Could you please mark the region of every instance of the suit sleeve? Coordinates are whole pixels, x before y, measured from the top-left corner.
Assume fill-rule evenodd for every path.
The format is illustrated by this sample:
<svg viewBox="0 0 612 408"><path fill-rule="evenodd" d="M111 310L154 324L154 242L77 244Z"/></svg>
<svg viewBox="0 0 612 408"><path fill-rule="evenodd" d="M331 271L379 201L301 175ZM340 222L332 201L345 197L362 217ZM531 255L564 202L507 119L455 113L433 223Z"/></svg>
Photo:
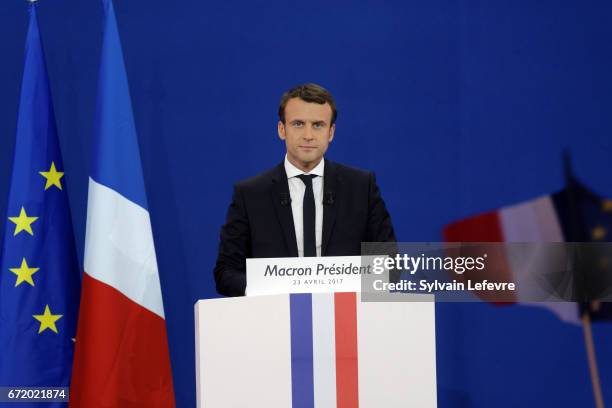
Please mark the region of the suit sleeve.
<svg viewBox="0 0 612 408"><path fill-rule="evenodd" d="M386 254L393 258L398 252L395 235L391 219L380 193L380 190L377 185L374 173L370 173L369 190L368 233L367 232L368 241L374 243L379 243L379 245L369 245L368 250L369 254ZM393 268L389 270L389 282L398 282L401 277L401 270Z"/></svg>
<svg viewBox="0 0 612 408"><path fill-rule="evenodd" d="M218 256L214 271L217 292L222 295L229 296L241 296L245 294L246 282L246 258L249 257L250 247L250 231L247 213L240 187L235 185L232 201L228 209L226 221L221 230Z"/></svg>
<svg viewBox="0 0 612 408"><path fill-rule="evenodd" d="M396 238L391 219L380 193L380 190L376 183L376 179L374 173L370 173L369 178L369 188L367 238L369 242L396 242Z"/></svg>

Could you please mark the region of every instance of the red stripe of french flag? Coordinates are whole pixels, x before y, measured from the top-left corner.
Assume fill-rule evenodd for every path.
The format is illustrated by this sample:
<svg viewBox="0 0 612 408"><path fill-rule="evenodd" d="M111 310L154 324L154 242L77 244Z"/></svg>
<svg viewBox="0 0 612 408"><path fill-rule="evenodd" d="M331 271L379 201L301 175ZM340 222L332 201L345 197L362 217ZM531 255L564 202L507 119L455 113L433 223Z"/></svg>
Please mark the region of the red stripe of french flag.
<svg viewBox="0 0 612 408"><path fill-rule="evenodd" d="M174 406L168 350L167 348L165 322L156 315L147 311L112 287L84 273L82 289L83 296L77 336L78 342L73 371L70 401L71 407L91 407L128 406L169 407Z"/></svg>
<svg viewBox="0 0 612 408"><path fill-rule="evenodd" d="M356 293L337 293L334 295L335 307L335 331L336 361L336 382L337 404L337 408L355 408L359 406L358 361L358 353L357 316Z"/></svg>

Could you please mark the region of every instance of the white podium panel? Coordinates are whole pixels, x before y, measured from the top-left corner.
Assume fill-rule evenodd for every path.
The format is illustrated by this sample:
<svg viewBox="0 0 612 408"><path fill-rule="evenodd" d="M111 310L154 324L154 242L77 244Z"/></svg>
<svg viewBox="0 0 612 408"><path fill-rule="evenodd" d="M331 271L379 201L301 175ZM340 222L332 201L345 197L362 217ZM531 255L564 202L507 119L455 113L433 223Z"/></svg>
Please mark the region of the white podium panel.
<svg viewBox="0 0 612 408"><path fill-rule="evenodd" d="M290 407L359 407L363 408L436 407L435 315L433 302L405 302L406 295L399 295L400 302L360 302L360 295L353 293L331 294L297 294L202 300L195 304L197 395L198 406L206 408L241 407L285 408Z"/></svg>

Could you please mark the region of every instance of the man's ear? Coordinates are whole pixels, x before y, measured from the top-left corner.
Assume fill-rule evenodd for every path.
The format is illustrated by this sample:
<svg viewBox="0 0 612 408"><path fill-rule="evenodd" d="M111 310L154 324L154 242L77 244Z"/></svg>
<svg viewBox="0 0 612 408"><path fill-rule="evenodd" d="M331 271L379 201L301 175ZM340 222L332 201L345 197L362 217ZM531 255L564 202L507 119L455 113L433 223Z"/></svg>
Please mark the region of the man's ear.
<svg viewBox="0 0 612 408"><path fill-rule="evenodd" d="M336 128L335 122L334 124L332 124L330 128L330 132L328 142L331 142L333 140Z"/></svg>
<svg viewBox="0 0 612 408"><path fill-rule="evenodd" d="M285 125L281 122L283 121L279 121L278 124L278 135L281 140L285 140L286 137L284 136L286 135L285 130Z"/></svg>

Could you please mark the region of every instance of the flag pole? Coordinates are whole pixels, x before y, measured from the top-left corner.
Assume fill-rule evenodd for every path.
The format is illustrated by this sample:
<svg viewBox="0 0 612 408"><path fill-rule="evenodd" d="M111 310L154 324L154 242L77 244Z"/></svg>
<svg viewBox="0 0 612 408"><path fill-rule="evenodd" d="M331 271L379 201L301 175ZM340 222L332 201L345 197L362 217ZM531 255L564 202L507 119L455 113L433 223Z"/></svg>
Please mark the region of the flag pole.
<svg viewBox="0 0 612 408"><path fill-rule="evenodd" d="M593 338L591 319L590 314L591 308L591 304L585 291L586 286L584 281L587 277L582 273L581 276L574 276L575 294L578 298L578 305L580 309L584 340L587 353L587 358L596 408L604 408L604 404L597 364L596 353ZM570 219L570 236L565 238L569 238L575 242L587 242L588 240L584 235L584 231L581 214L578 211L576 178L574 177L569 150L567 148L563 150L563 164ZM577 282L578 278L582 281Z"/></svg>
<svg viewBox="0 0 612 408"><path fill-rule="evenodd" d="M592 328L590 316L588 310L585 310L582 314L581 320L582 320L584 338L587 354L589 368L596 408L604 408L604 404L600 380L598 372L597 362L595 350L592 333Z"/></svg>

